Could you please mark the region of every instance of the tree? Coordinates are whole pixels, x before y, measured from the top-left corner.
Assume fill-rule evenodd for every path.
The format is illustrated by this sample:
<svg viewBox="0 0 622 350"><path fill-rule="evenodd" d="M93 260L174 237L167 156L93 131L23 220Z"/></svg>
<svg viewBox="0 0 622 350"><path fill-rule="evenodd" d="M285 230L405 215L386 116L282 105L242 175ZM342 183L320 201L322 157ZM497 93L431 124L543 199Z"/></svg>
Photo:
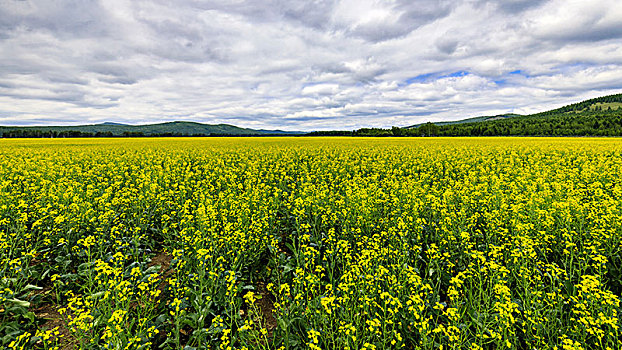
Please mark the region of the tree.
<svg viewBox="0 0 622 350"><path fill-rule="evenodd" d="M418 127L418 133L422 136L435 136L437 135L439 131L439 127L431 122L428 122Z"/></svg>

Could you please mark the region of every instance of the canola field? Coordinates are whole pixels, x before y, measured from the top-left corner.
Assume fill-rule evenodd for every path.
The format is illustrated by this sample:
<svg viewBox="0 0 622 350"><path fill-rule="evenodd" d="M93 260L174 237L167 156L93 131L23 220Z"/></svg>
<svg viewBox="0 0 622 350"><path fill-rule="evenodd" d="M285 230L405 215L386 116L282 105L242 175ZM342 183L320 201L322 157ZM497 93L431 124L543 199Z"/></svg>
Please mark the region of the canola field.
<svg viewBox="0 0 622 350"><path fill-rule="evenodd" d="M621 349L620 300L622 285L622 139L523 138L170 138L142 139L0 140L0 348L17 349L576 349Z"/></svg>

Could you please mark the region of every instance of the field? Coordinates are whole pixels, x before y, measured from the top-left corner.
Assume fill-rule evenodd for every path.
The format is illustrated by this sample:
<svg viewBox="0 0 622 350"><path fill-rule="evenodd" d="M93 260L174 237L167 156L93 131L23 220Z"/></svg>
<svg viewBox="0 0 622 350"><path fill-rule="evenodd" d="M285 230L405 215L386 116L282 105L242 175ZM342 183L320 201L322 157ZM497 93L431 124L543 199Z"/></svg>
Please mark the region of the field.
<svg viewBox="0 0 622 350"><path fill-rule="evenodd" d="M595 110L598 108L605 110L609 108L613 110L617 110L621 108L622 108L622 103L618 102L610 102L606 103L596 103L588 108L590 110Z"/></svg>
<svg viewBox="0 0 622 350"><path fill-rule="evenodd" d="M0 347L12 349L400 349L621 349L619 312L622 287L622 139L552 138L156 138L136 139L0 140Z"/></svg>

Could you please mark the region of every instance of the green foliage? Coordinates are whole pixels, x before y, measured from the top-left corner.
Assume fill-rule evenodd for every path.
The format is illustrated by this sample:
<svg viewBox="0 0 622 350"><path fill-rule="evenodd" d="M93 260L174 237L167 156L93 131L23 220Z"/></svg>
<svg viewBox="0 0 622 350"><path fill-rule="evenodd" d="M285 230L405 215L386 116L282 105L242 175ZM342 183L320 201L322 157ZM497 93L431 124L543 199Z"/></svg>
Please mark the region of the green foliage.
<svg viewBox="0 0 622 350"><path fill-rule="evenodd" d="M172 122L144 125L128 125L109 123L90 125L68 126L44 126L22 127L10 127L0 126L0 137L9 138L59 138L92 137L128 137L161 136L173 137L184 136L261 136L295 134L295 132L291 133L277 130L257 130L237 127L232 125L224 124L219 124L215 125L190 122L181 122Z"/></svg>
<svg viewBox="0 0 622 350"><path fill-rule="evenodd" d="M595 112L587 111L578 113L572 112L554 115L540 115L516 118L480 123L460 124L443 126L439 127L439 136L622 136L622 113L618 111L601 111Z"/></svg>
<svg viewBox="0 0 622 350"><path fill-rule="evenodd" d="M618 94L585 101L550 111L525 116L513 115L503 115L492 117L471 118L463 121L421 124L415 127L405 128L394 127L390 130L380 129L361 129L354 132L355 136L622 136L622 109L616 106L622 102L622 94Z"/></svg>

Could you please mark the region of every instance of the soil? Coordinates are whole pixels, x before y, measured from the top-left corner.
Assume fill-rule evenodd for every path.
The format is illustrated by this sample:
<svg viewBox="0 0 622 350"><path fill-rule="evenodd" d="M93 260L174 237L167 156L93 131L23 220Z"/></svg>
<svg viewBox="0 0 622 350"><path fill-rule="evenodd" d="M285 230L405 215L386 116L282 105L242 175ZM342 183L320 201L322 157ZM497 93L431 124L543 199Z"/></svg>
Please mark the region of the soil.
<svg viewBox="0 0 622 350"><path fill-rule="evenodd" d="M257 287L257 292L262 298L257 300L257 305L258 305L263 317L264 326L268 331L268 337L270 338L274 330L277 326L277 321L274 316L274 306L273 308L274 301L271 293L267 289L265 283L259 283Z"/></svg>
<svg viewBox="0 0 622 350"><path fill-rule="evenodd" d="M159 277L161 282L159 284L157 288L162 293L164 293L164 289L166 286L166 282L167 278L174 272L170 267L173 257L169 254L163 251L159 251L151 260L147 266L150 267L159 265L161 266L160 273Z"/></svg>
<svg viewBox="0 0 622 350"><path fill-rule="evenodd" d="M46 304L32 310L38 319L46 320L43 324L39 326L39 329L46 330L50 330L58 327L61 336L59 342L60 350L64 350L75 349L77 346L77 340L72 336L70 331L67 328L65 322L55 306L50 304Z"/></svg>
<svg viewBox="0 0 622 350"><path fill-rule="evenodd" d="M164 278L172 273L170 269L170 265L172 260L172 256L164 251L159 251L151 260L148 265L148 267L159 265L161 266L161 273L162 271Z"/></svg>

